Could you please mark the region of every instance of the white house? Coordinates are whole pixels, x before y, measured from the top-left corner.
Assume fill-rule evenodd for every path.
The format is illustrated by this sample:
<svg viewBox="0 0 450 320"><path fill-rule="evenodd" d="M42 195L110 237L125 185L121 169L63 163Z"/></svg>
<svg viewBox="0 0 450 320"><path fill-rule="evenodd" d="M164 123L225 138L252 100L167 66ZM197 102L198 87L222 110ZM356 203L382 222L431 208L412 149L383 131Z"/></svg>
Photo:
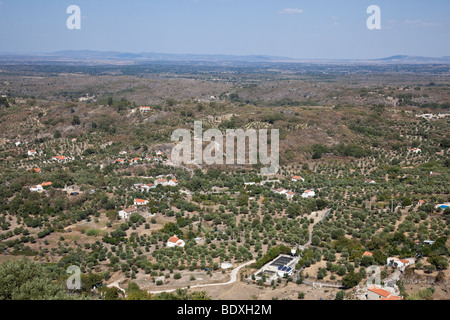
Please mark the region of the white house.
<svg viewBox="0 0 450 320"><path fill-rule="evenodd" d="M119 210L119 215L121 218L122 219L127 220L133 213L137 212L137 208L135 207L129 207L131 208L124 209L120 211Z"/></svg>
<svg viewBox="0 0 450 320"><path fill-rule="evenodd" d="M134 201L134 205L139 206L147 205L148 204L148 200L139 199L135 199Z"/></svg>
<svg viewBox="0 0 450 320"><path fill-rule="evenodd" d="M167 247L183 247L185 246L185 242L177 237L176 235L175 235L168 239L167 243Z"/></svg>
<svg viewBox="0 0 450 320"><path fill-rule="evenodd" d="M147 106L141 106L140 109L141 112L145 113L151 111L151 108Z"/></svg>
<svg viewBox="0 0 450 320"><path fill-rule="evenodd" d="M154 183L156 186L160 185L167 186L169 182L168 181L167 179L157 179L159 180L155 180Z"/></svg>
<svg viewBox="0 0 450 320"><path fill-rule="evenodd" d="M365 183L374 184L375 184L377 183L373 180L369 179L365 179Z"/></svg>
<svg viewBox="0 0 450 320"><path fill-rule="evenodd" d="M368 291L368 295L367 293L366 298L369 300L402 300L402 298L398 296L396 296L389 292L383 289L379 288L375 286L372 286L367 289Z"/></svg>
<svg viewBox="0 0 450 320"><path fill-rule="evenodd" d="M388 266L392 266L400 268L405 267L411 265L411 262L405 259L401 259L390 257L388 258L387 259L387 264Z"/></svg>
<svg viewBox="0 0 450 320"><path fill-rule="evenodd" d="M302 195L303 198L311 198L315 196L315 191L311 190L306 190Z"/></svg>
<svg viewBox="0 0 450 320"><path fill-rule="evenodd" d="M177 186L179 184L178 180L174 179L170 180L166 179L157 179L159 180L155 180L154 185L155 183L155 186L161 185L166 186Z"/></svg>
<svg viewBox="0 0 450 320"><path fill-rule="evenodd" d="M66 157L62 156L56 156L51 159L54 160L58 162L62 162L66 160Z"/></svg>
<svg viewBox="0 0 450 320"><path fill-rule="evenodd" d="M296 182L301 180L303 183L305 179L299 176L294 176L292 179L293 182Z"/></svg>
<svg viewBox="0 0 450 320"><path fill-rule="evenodd" d="M416 154L421 152L421 149L419 148L414 148L409 151L412 153L416 153Z"/></svg>
<svg viewBox="0 0 450 320"><path fill-rule="evenodd" d="M286 194L286 195L288 199L292 199L295 195L295 193L291 191L288 191Z"/></svg>
<svg viewBox="0 0 450 320"><path fill-rule="evenodd" d="M276 188L275 193L280 194L286 194L288 191L284 189L280 188L278 189L277 190Z"/></svg>
<svg viewBox="0 0 450 320"><path fill-rule="evenodd" d="M147 184L145 185L141 185L140 187L141 191L148 191L148 190L156 188L157 187L153 184Z"/></svg>
<svg viewBox="0 0 450 320"><path fill-rule="evenodd" d="M37 186L32 186L30 189L31 192L42 192L44 190L42 186L40 185L35 185Z"/></svg>
<svg viewBox="0 0 450 320"><path fill-rule="evenodd" d="M33 156L37 154L37 151L35 150L28 150L28 156Z"/></svg>

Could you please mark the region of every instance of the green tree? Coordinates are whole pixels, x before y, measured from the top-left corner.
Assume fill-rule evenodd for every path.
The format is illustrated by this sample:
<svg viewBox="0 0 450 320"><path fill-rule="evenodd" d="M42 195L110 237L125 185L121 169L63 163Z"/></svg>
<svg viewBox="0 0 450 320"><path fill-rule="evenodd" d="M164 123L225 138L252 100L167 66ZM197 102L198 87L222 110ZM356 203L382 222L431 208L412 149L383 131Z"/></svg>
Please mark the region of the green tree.
<svg viewBox="0 0 450 320"><path fill-rule="evenodd" d="M53 282L52 278L48 270L47 270L41 265L25 259L14 262L6 262L0 266L0 300L72 300L77 299L80 297L65 292L63 286Z"/></svg>

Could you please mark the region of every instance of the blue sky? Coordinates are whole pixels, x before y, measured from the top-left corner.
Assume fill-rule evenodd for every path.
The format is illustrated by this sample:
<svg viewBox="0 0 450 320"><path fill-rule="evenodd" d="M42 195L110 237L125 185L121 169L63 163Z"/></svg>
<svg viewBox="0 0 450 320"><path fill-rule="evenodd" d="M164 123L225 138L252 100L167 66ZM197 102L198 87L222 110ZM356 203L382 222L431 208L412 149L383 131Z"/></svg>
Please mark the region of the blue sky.
<svg viewBox="0 0 450 320"><path fill-rule="evenodd" d="M292 57L302 59L353 59L380 58L398 54L428 56L450 56L450 0L431 0L425 1L407 0L311 0L298 1L288 0L125 0L0 0L0 52L33 53L67 50L93 50L110 51L249 55L257 54ZM373 3L381 8L381 30L368 30L365 23L369 16L365 11ZM67 7L74 4L81 8L81 30L67 30L66 21L69 16L66 12Z"/></svg>

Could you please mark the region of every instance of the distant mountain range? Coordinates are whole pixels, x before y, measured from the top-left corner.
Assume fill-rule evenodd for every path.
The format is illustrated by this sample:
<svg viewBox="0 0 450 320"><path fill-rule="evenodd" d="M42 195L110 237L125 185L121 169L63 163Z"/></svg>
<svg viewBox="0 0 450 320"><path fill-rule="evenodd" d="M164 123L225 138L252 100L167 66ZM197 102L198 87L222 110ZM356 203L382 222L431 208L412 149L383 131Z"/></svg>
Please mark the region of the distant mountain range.
<svg viewBox="0 0 450 320"><path fill-rule="evenodd" d="M52 53L38 54L0 54L0 61L7 62L35 62L39 61L44 62L79 62L85 64L93 63L97 64L101 63L110 64L124 63L133 64L149 62L198 62L221 63L274 63L278 62L293 63L328 64L450 64L450 56L440 57L428 57L399 55L378 59L297 59L286 57L282 57L262 55L248 55L244 56L230 55L198 54L144 53L132 53L109 51L108 52L87 50L74 50L70 51L61 51Z"/></svg>

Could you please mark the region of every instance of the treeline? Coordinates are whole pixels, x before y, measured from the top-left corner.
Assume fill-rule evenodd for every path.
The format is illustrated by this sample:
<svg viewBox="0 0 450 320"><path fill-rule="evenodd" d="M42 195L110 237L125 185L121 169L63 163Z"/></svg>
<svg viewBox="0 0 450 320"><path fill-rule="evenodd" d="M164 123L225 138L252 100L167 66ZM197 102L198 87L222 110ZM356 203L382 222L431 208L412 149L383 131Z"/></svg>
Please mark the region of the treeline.
<svg viewBox="0 0 450 320"><path fill-rule="evenodd" d="M291 254L291 249L288 247L284 245L280 245L267 250L269 251L254 264L254 267L259 268L260 268L270 261L274 259L281 254Z"/></svg>
<svg viewBox="0 0 450 320"><path fill-rule="evenodd" d="M341 143L337 145L332 147L321 144L316 144L312 146L312 159L320 159L323 155L328 153L340 156L360 158L370 156L372 152L368 149L366 149L357 144L350 144L346 145L346 144Z"/></svg>

